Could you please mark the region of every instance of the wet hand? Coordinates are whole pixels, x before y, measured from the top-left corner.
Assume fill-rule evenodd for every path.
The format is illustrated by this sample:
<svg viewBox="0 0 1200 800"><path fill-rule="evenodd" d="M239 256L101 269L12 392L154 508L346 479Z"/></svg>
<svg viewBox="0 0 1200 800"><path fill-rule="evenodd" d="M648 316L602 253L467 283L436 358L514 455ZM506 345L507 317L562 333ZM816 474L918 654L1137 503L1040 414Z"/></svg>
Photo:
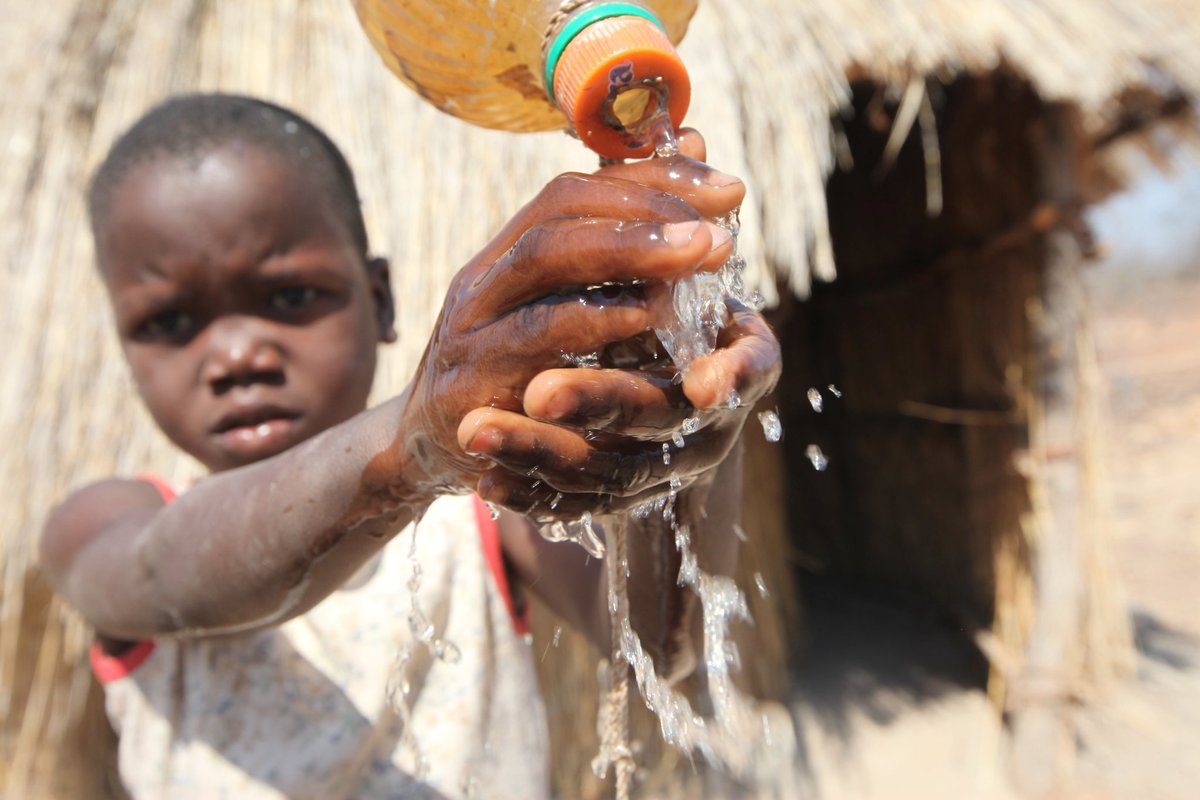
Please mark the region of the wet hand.
<svg viewBox="0 0 1200 800"><path fill-rule="evenodd" d="M744 184L685 155L611 167L592 175L568 174L555 179L505 227L503 231L455 277L404 406L401 434L393 449L403 455L405 478L428 495L477 486L495 500L485 477L506 469L505 454L516 448L537 465L522 469L522 476L549 486L581 480L576 464L584 434L539 412L538 399L527 408L527 389L538 374L559 371L572 355L602 352L611 345L643 335L653 327L654 312L647 288L701 270L717 270L733 250L728 233L705 218L722 216L741 203ZM684 137L685 153L704 155L699 136ZM610 427L623 447L629 438L614 422Z"/></svg>
<svg viewBox="0 0 1200 800"><path fill-rule="evenodd" d="M482 475L477 488L485 498L542 519L579 517L585 510L594 513L627 508L709 476L732 447L754 403L773 387L781 369L778 343L763 319L744 307L734 306L714 352L693 362L679 385L673 367L622 369L551 368L539 373L526 385L520 408L482 407L468 413L459 429L459 441L465 451L485 457L495 465ZM683 183L702 187L705 167L696 160L656 160L606 168L602 173L685 194ZM712 193L695 198L706 216L724 216L740 202L741 193L730 192L715 202ZM686 153L703 158L703 141L693 132L680 141ZM718 247L721 264L730 250ZM613 348L600 351L602 362Z"/></svg>

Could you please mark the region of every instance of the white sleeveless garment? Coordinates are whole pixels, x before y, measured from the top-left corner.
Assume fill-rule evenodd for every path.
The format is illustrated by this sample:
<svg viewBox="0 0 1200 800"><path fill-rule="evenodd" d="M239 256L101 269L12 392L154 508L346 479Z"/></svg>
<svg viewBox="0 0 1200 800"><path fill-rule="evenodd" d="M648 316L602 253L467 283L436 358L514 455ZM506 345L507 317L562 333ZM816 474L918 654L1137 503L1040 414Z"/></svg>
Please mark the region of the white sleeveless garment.
<svg viewBox="0 0 1200 800"><path fill-rule="evenodd" d="M452 656L438 659L430 647L417 643L410 623L413 526L406 528L348 583L307 613L270 630L221 638L143 642L115 659L93 650L93 666L105 686L107 711L119 737L120 776L134 799L211 800L468 797L531 800L548 796L546 718L522 621L513 613L495 523L483 503L472 497L442 497L431 506L416 530L415 563L420 564L419 607ZM389 699L389 688L405 697L410 723ZM397 656L412 651L403 679L397 679Z"/></svg>

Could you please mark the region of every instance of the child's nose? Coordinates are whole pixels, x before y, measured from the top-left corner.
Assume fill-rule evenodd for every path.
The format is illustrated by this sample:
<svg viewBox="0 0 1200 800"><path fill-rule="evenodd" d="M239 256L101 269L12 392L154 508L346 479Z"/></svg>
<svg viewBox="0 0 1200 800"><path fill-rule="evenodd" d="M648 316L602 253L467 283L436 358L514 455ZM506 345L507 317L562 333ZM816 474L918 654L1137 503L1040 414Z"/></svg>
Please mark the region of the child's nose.
<svg viewBox="0 0 1200 800"><path fill-rule="evenodd" d="M210 332L211 342L203 368L203 377L218 394L236 386L258 383L278 384L282 382L284 362L281 349L271 338L264 326L252 321L228 321L222 325L214 326Z"/></svg>

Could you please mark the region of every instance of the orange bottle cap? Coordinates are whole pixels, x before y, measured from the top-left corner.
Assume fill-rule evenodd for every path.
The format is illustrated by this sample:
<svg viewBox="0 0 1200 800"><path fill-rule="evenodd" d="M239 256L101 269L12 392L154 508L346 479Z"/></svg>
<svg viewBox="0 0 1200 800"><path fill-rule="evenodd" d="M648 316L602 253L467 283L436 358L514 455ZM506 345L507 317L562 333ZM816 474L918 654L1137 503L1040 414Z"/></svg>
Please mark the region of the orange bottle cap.
<svg viewBox="0 0 1200 800"><path fill-rule="evenodd" d="M616 16L598 20L582 30L563 49L553 73L553 97L583 142L600 155L615 159L644 157L654 153L654 142L629 130L625 124L632 119L639 119L654 109L647 104L665 102L672 125L678 128L686 113L690 100L690 80L686 69L665 33L651 21L639 16ZM629 106L622 114L621 105Z"/></svg>

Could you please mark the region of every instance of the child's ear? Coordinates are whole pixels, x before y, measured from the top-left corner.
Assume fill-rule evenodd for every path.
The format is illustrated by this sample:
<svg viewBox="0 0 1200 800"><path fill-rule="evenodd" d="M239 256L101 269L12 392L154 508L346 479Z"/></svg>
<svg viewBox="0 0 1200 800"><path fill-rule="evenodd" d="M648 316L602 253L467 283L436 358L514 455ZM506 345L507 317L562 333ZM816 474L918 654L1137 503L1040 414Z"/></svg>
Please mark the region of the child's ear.
<svg viewBox="0 0 1200 800"><path fill-rule="evenodd" d="M387 343L395 342L398 337L394 327L395 317L394 299L390 283L390 267L386 258L374 257L369 259L366 264L372 298L374 302L380 341Z"/></svg>

